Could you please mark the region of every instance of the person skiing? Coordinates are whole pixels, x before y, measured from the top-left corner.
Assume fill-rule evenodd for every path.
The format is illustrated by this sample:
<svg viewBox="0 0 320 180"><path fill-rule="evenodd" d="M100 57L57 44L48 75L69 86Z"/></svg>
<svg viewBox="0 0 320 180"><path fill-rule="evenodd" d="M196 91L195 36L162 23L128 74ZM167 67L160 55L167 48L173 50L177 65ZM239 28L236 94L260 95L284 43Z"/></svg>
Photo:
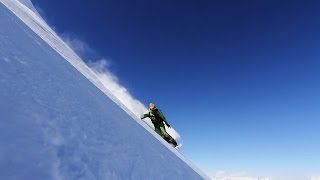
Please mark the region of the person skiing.
<svg viewBox="0 0 320 180"><path fill-rule="evenodd" d="M165 128L164 123L170 128L170 124L167 121L165 117L161 111L156 107L154 103L150 103L149 106L149 111L142 116L141 119L148 118L146 117L150 118L155 128L155 131L164 139L169 143L174 144L172 145L177 146L177 143L174 138L173 138L167 133Z"/></svg>

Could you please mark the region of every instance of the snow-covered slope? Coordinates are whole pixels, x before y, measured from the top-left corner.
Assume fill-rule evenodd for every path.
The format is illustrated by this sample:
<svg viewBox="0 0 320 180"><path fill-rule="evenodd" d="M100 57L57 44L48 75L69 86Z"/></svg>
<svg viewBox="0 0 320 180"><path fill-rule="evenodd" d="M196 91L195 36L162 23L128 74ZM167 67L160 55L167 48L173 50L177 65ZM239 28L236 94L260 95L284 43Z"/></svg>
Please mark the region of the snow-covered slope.
<svg viewBox="0 0 320 180"><path fill-rule="evenodd" d="M107 89L101 84L95 75L81 60L47 25L37 13L29 0L0 0L0 119L0 179L184 179L210 179L189 161L142 124L134 119L134 115Z"/></svg>
<svg viewBox="0 0 320 180"><path fill-rule="evenodd" d="M118 91L119 88L114 88L114 86L120 86L112 81L104 81L103 76L98 72L93 72L81 59L67 44L63 42L59 36L52 30L40 16L35 9L30 0L1 0L6 6L8 8L16 15L30 28L62 56L76 68L94 84L103 92L129 114L134 118L140 117L142 113L146 111L146 109L143 105L126 94ZM177 141L180 147L182 145L180 141L180 135L172 128L168 129L168 133L172 135ZM146 120L149 127L154 128L150 120ZM124 101L126 103L124 106ZM149 128L146 129L149 130Z"/></svg>
<svg viewBox="0 0 320 180"><path fill-rule="evenodd" d="M18 0L18 1L29 9L31 10L40 17L40 14L39 14L31 1L32 0Z"/></svg>

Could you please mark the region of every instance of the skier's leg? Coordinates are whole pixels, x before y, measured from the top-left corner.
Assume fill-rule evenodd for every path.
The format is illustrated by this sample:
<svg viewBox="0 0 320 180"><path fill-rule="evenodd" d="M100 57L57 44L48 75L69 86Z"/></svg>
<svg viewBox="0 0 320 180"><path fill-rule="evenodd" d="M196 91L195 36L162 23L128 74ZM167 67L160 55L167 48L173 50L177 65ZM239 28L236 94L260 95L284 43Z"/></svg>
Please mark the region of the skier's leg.
<svg viewBox="0 0 320 180"><path fill-rule="evenodd" d="M170 135L166 132L164 125L163 124L159 126L161 127L159 127L161 132L165 138L169 138Z"/></svg>
<svg viewBox="0 0 320 180"><path fill-rule="evenodd" d="M177 146L178 145L175 139L170 136L171 138L171 143L175 146Z"/></svg>
<svg viewBox="0 0 320 180"><path fill-rule="evenodd" d="M167 133L163 124L161 125L163 126L160 126L161 133L164 135L164 139L168 142L173 144L173 145L177 146L177 143L174 138L173 138Z"/></svg>
<svg viewBox="0 0 320 180"><path fill-rule="evenodd" d="M155 126L155 132L158 134L163 138L164 138L164 135L163 135L159 125L155 125L154 128Z"/></svg>
<svg viewBox="0 0 320 180"><path fill-rule="evenodd" d="M159 128L155 128L155 132L161 136L162 136L161 130Z"/></svg>

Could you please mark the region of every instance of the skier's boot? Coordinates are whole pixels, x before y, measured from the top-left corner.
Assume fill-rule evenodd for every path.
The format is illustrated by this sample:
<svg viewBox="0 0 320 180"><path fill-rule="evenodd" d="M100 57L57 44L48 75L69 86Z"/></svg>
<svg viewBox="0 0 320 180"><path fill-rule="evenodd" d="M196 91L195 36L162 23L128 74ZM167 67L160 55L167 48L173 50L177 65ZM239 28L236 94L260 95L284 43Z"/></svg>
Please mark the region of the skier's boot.
<svg viewBox="0 0 320 180"><path fill-rule="evenodd" d="M170 136L168 138L169 141L168 142L172 144L172 146L173 144L175 148L177 145L177 141L176 143L175 139Z"/></svg>
<svg viewBox="0 0 320 180"><path fill-rule="evenodd" d="M171 143L176 147L177 146L177 142L172 138Z"/></svg>

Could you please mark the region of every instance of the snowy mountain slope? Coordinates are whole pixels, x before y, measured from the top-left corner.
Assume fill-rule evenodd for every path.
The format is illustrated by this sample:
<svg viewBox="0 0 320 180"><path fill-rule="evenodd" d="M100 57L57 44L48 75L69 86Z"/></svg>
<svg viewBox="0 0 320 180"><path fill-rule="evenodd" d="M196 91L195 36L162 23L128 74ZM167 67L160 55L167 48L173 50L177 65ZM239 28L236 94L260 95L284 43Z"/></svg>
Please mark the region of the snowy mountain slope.
<svg viewBox="0 0 320 180"><path fill-rule="evenodd" d="M40 16L35 8L30 0L18 0L19 2L27 7L35 13Z"/></svg>
<svg viewBox="0 0 320 180"><path fill-rule="evenodd" d="M119 94L116 90L112 89L115 84L106 85L106 82L101 82L99 76L96 72L93 72L69 46L61 40L61 38L53 31L39 15L39 14L34 12L35 10L32 4L29 0L12 1L10 0L0 0L4 4L28 26L38 35L54 49L85 76L103 92L108 96L130 115L137 120L137 117L140 117L141 113L146 111L146 108L142 105L136 105L137 102L133 101L124 105L124 102L129 98ZM181 147L180 136L173 128L168 129L168 133L172 135L177 141ZM154 128L150 121L146 120L149 127ZM33 10L31 10L23 4L29 5L28 6L33 8ZM150 129L146 127L147 130L151 130ZM24 4L19 3L20 1ZM145 126L145 124L142 125Z"/></svg>
<svg viewBox="0 0 320 180"><path fill-rule="evenodd" d="M102 75L97 72L93 72L69 46L61 40L61 39L45 22L39 15L34 8L32 4L29 0L21 0L17 1L5 0L0 0L13 12L28 26L46 42L62 56L76 68L94 84L103 92L108 96L121 107L129 114L141 124L140 120L136 117L140 117L142 113L146 111L146 108L141 104L126 94L123 95L118 89L114 89L114 86L118 86L119 84L106 82L100 80L106 80L99 77ZM175 138L181 148L182 145L180 139L180 135L172 128L168 128L168 132L171 136ZM146 119L145 121L149 127L154 128L150 120ZM150 132L154 134L157 139L159 135L157 135L142 123L143 126ZM33 10L32 12L28 7L31 7ZM18 2L24 2L22 4ZM27 7L24 5L29 5Z"/></svg>
<svg viewBox="0 0 320 180"><path fill-rule="evenodd" d="M180 154L166 145L166 148L132 118L131 112L118 101L108 90L104 88L91 71L81 60L45 23L38 15L22 4L14 0L0 0L0 88L0 104L1 118L0 125L1 129L0 136L0 179L151 179L202 179L207 177Z"/></svg>
<svg viewBox="0 0 320 180"><path fill-rule="evenodd" d="M126 100L131 97L124 96L112 88L115 84L105 85L109 82L101 82L98 72L93 72L69 46L61 40L61 39L46 23L39 15L36 11L32 4L30 0L21 0L17 1L7 0L0 0L30 28L46 42L77 69L85 76L103 92L108 96L115 102L123 109L134 118L137 119L136 117L140 117L141 113L145 112L146 108L142 105L138 104L133 100L129 103L123 104ZM173 128L168 129L168 133L172 135L176 139L181 147L180 136ZM149 127L154 128L150 121L146 120ZM32 7L31 11L28 7ZM23 5L29 5L27 6ZM149 128L146 129L149 130Z"/></svg>

